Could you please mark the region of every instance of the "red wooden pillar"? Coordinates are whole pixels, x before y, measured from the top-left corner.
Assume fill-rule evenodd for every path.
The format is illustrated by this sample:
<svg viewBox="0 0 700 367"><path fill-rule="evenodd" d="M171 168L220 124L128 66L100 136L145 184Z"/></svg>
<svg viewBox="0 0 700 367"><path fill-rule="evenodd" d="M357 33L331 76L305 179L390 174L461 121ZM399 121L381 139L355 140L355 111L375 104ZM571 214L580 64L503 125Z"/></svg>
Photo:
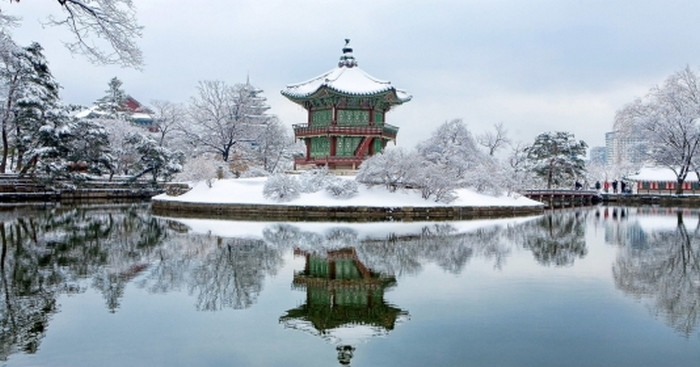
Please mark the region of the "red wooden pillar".
<svg viewBox="0 0 700 367"><path fill-rule="evenodd" d="M307 161L310 160L311 156L311 140L310 138L306 138L305 140L306 144L306 159Z"/></svg>

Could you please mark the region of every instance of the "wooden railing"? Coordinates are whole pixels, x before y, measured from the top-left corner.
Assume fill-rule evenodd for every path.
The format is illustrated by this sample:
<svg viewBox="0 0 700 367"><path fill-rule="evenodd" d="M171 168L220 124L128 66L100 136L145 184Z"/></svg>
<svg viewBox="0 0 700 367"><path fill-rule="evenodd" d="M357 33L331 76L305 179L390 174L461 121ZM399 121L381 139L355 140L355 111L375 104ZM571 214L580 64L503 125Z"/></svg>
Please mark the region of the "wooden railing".
<svg viewBox="0 0 700 367"><path fill-rule="evenodd" d="M293 127L296 138L302 137L323 136L333 135L352 136L378 136L395 139L399 128L393 125L385 124L382 126L341 126L337 125L319 126L310 126L307 124L295 124Z"/></svg>
<svg viewBox="0 0 700 367"><path fill-rule="evenodd" d="M526 190L522 192L523 195L529 198L543 203L551 207L573 206L580 205L591 205L600 202L602 198L599 192L595 190L580 190L558 189L537 189L533 190Z"/></svg>

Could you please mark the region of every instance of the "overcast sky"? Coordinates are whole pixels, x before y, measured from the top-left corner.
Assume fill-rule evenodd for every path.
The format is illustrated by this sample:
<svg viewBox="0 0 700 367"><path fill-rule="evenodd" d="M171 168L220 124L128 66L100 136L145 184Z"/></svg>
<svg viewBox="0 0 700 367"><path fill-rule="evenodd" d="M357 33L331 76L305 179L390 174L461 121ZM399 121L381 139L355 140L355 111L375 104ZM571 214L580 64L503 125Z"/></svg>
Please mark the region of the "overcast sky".
<svg viewBox="0 0 700 367"><path fill-rule="evenodd" d="M172 0L136 0L139 23L144 26L143 37L139 42L146 63L142 71L90 64L84 57L71 55L61 44L70 36L60 28L42 28L40 21L49 14L61 15L57 1L22 0L19 4L5 2L0 6L3 12L24 17L21 26L14 31L14 39L23 46L35 40L43 46L55 78L63 86L62 97L66 103L89 105L104 95L109 79L119 77L127 93L146 104L156 99L187 103L200 80L222 80L231 84L249 81L264 91L273 112L289 125L306 121L304 110L280 95L283 86L304 81L336 67L345 38L349 38L360 67L374 77L391 81L394 86L410 93L414 99L388 113L387 122L400 127L397 144L408 148L425 139L442 122L461 117L474 133L481 133L502 121L512 139L530 144L536 135L545 131L569 131L592 146L604 145L604 134L611 129L615 111L687 65L698 71L700 56L700 1L577 1L555 0L502 1L320 0L216 0L198 1Z"/></svg>

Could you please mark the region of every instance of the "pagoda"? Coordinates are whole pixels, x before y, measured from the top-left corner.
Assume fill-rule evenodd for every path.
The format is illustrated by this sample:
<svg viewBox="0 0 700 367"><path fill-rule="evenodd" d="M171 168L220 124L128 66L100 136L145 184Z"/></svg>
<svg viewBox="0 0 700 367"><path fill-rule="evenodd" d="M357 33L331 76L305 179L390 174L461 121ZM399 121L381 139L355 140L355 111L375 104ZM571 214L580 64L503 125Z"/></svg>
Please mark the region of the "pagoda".
<svg viewBox="0 0 700 367"><path fill-rule="evenodd" d="M308 112L307 123L293 125L295 139L304 140L306 147L305 156L296 158L294 164L295 169L319 166L326 166L330 169L357 169L366 158L382 151L388 142L396 139L398 127L386 124L386 114L392 107L410 101L412 97L404 91L394 88L390 82L376 79L359 68L347 38L337 67L321 75L301 83L289 85L281 91L282 95L303 107Z"/></svg>

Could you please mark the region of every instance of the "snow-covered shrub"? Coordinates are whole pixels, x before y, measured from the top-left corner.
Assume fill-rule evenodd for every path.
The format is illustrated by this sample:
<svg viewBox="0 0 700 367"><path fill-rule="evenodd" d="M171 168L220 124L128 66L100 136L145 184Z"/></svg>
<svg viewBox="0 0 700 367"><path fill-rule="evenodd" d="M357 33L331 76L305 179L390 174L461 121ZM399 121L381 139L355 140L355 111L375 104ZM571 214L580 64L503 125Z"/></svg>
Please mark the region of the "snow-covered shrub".
<svg viewBox="0 0 700 367"><path fill-rule="evenodd" d="M253 166L255 167L251 167L247 170L241 173L240 177L243 178L268 177L270 173L263 168L259 166Z"/></svg>
<svg viewBox="0 0 700 367"><path fill-rule="evenodd" d="M470 169L464 181L465 185L472 188L476 191L482 193L495 196L499 195L509 188L506 187L507 181L505 177L507 174L496 160L492 159L484 159L481 164Z"/></svg>
<svg viewBox="0 0 700 367"><path fill-rule="evenodd" d="M343 199L348 199L353 197L358 194L358 183L353 180L348 180L338 178L328 181L325 189L332 197Z"/></svg>
<svg viewBox="0 0 700 367"><path fill-rule="evenodd" d="M268 199L278 202L288 202L299 197L301 192L301 188L299 183L295 177L283 174L276 174L269 177L265 183L263 189L263 196Z"/></svg>
<svg viewBox="0 0 700 367"><path fill-rule="evenodd" d="M205 181L210 188L213 182L217 177L217 172L224 163L214 155L205 154L201 154L198 156L189 158L185 163L181 172L176 176L176 180L188 182ZM223 172L225 178L228 171L224 168Z"/></svg>
<svg viewBox="0 0 700 367"><path fill-rule="evenodd" d="M448 178L450 177L441 166L427 160L423 160L415 166L411 179L411 186L420 191L423 199L432 199L436 202L450 203L456 199L455 187L457 187L456 180Z"/></svg>
<svg viewBox="0 0 700 367"><path fill-rule="evenodd" d="M330 179L336 177L331 174L326 166L312 169L302 173L300 177L300 182L301 192L306 193L312 193L317 192L321 190L326 186Z"/></svg>
<svg viewBox="0 0 700 367"><path fill-rule="evenodd" d="M393 192L398 188L408 188L415 171L417 163L422 159L416 153L408 152L401 148L395 148L393 149L388 149L381 153L373 156L362 163L356 176L357 181L368 186L384 185L389 190Z"/></svg>

